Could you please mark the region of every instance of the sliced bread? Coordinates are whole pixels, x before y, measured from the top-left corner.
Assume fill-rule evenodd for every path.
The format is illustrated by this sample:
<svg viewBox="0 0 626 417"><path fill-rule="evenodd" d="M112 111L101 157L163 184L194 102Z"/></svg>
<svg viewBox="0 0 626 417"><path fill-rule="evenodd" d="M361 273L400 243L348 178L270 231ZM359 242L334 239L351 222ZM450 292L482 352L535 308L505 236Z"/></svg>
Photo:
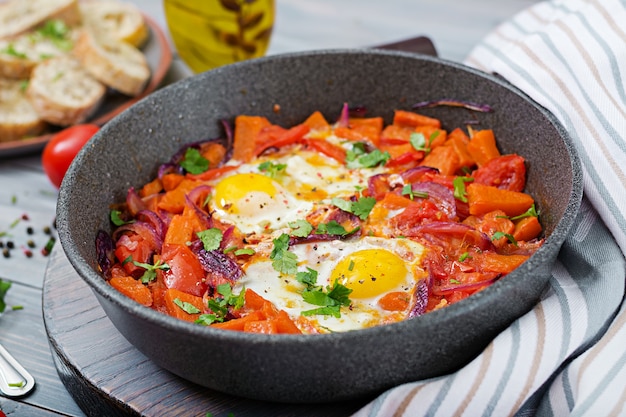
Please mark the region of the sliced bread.
<svg viewBox="0 0 626 417"><path fill-rule="evenodd" d="M121 41L90 30L82 30L79 36L73 52L78 58L83 66L97 79L104 84L126 95L135 96L142 92L150 76L150 69L144 55L140 50L126 42Z"/></svg>
<svg viewBox="0 0 626 417"><path fill-rule="evenodd" d="M4 3L0 3L0 39L12 37L19 35L41 25L46 21L52 19L58 19L70 26L80 24L81 17L78 0L10 0Z"/></svg>
<svg viewBox="0 0 626 417"><path fill-rule="evenodd" d="M72 56L62 56L47 60L35 67L31 74L31 78L27 90L27 95L32 105L41 118L55 125L65 126L83 122L96 111L104 98L107 89L86 71L81 65L77 59Z"/></svg>
<svg viewBox="0 0 626 417"><path fill-rule="evenodd" d="M27 98L25 92L25 87L26 81L4 79L0 79L0 142L5 142L12 141L27 137L37 136L43 132L46 127L46 123L41 119Z"/></svg>
<svg viewBox="0 0 626 417"><path fill-rule="evenodd" d="M69 54L74 44L73 36L75 32L61 20L48 20L42 26L11 39L0 39L0 77L19 79L29 78L32 70L36 65L49 58Z"/></svg>
<svg viewBox="0 0 626 417"><path fill-rule="evenodd" d="M87 0L80 3L80 8L82 16L83 26L89 29L128 43L138 48L144 44L148 37L149 33L148 28L142 13L137 7L132 4L116 0Z"/></svg>

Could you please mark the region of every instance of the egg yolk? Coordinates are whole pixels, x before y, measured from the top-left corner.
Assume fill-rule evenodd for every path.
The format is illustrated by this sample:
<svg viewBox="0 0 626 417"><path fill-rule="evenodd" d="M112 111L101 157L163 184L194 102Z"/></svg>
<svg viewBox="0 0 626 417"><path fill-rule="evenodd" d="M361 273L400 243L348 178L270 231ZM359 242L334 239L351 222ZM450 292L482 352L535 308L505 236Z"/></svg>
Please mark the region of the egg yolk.
<svg viewBox="0 0 626 417"><path fill-rule="evenodd" d="M331 275L331 282L337 281L352 290L350 297L355 299L368 298L380 295L400 286L405 280L408 271L404 261L397 255L385 249L366 249L352 253L338 262Z"/></svg>
<svg viewBox="0 0 626 417"><path fill-rule="evenodd" d="M249 211L253 213L265 204L271 203L271 201L278 192L271 178L261 174L251 173L243 173L230 176L222 180L216 185L214 197L216 206L221 209L231 213L239 213L244 214Z"/></svg>

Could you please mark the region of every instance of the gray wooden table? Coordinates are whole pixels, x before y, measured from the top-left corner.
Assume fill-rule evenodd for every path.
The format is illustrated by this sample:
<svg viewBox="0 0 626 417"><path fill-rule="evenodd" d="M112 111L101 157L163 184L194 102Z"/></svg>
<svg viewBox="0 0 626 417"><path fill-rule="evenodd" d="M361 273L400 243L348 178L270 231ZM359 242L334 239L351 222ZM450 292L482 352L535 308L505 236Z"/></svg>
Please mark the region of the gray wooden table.
<svg viewBox="0 0 626 417"><path fill-rule="evenodd" d="M44 175L40 162L40 155L36 153L0 158L0 241L6 247L11 241L14 247L10 252L10 257L0 256L0 279L9 281L13 284L6 297L7 304L24 306L22 310L11 311L0 316L0 342L35 378L36 386L30 395L15 399L10 399L0 396L0 410L8 416L80 416L85 415L67 392L58 375L50 351L43 320L41 296L48 257L40 253L51 235L55 236L54 223L57 192ZM383 2L376 0L276 0L276 23L268 54L328 48L343 48L379 45L421 35L427 36L433 41L439 57L461 62L474 45L501 22L534 3L534 0L476 0L469 2L458 0L390 0ZM153 18L162 28L166 28L161 2L157 0L133 0L145 13ZM166 81L171 82L191 74L189 70L175 58ZM58 243L54 250L61 250Z"/></svg>

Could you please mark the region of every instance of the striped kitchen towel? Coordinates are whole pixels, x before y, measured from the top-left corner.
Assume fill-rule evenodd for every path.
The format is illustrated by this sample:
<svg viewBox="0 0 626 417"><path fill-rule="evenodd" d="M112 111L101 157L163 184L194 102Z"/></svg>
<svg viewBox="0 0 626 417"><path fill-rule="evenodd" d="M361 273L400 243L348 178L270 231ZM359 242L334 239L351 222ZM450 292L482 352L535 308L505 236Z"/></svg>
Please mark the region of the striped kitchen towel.
<svg viewBox="0 0 626 417"><path fill-rule="evenodd" d="M503 332L472 362L451 375L402 385L386 392L357 412L356 417L472 416L626 416L626 306L624 301L626 274L626 56L626 0L555 0L535 4L501 25L476 46L464 63L468 65L503 77L553 113L569 132L582 160L584 175L584 197L574 228L565 243L553 268L549 288L538 305Z"/></svg>

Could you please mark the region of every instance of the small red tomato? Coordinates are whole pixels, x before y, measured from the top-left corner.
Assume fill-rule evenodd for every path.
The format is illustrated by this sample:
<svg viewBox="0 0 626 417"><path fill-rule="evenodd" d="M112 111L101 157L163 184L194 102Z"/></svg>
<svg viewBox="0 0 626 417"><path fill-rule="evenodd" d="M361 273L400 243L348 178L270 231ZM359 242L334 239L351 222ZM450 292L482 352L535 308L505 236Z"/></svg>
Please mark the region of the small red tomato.
<svg viewBox="0 0 626 417"><path fill-rule="evenodd" d="M72 161L76 155L83 146L99 129L98 125L88 124L83 124L69 127L55 134L46 145L42 154L42 164L44 171L54 186L59 188L63 178Z"/></svg>

